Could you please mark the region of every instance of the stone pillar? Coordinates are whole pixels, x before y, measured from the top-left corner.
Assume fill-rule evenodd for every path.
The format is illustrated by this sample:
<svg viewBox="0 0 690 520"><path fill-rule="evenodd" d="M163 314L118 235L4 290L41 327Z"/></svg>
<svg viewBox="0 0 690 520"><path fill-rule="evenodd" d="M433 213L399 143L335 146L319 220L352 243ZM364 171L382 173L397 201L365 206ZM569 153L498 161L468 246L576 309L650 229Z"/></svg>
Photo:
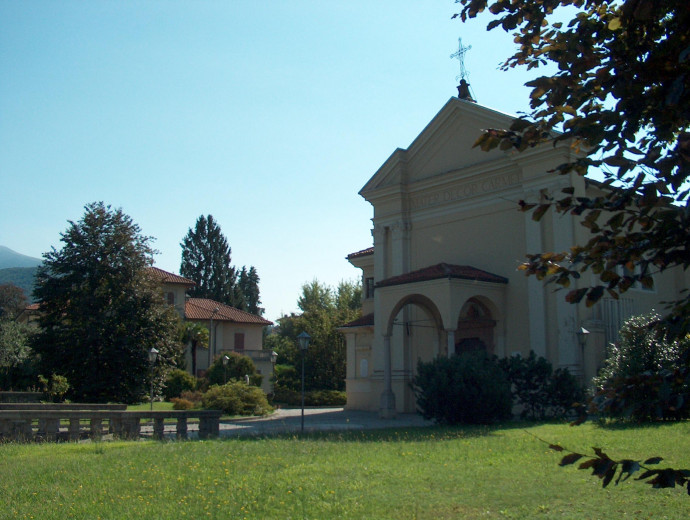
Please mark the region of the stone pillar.
<svg viewBox="0 0 690 520"><path fill-rule="evenodd" d="M380 416L383 418L391 418L395 417L396 411L395 395L392 390L392 377L391 354L391 340L390 335L384 335L384 369L383 373L384 383L384 389L380 398Z"/></svg>
<svg viewBox="0 0 690 520"><path fill-rule="evenodd" d="M54 441L58 440L59 426L59 419L55 419L51 418L45 420L45 432L46 440L50 441Z"/></svg>
<svg viewBox="0 0 690 520"><path fill-rule="evenodd" d="M446 330L447 338L447 346L446 357L450 357L455 351L455 330Z"/></svg>
<svg viewBox="0 0 690 520"><path fill-rule="evenodd" d="M187 420L186 416L182 416L177 418L176 435L178 439L187 439Z"/></svg>
<svg viewBox="0 0 690 520"><path fill-rule="evenodd" d="M90 421L90 438L96 440L100 440L102 436L102 418L92 418Z"/></svg>
<svg viewBox="0 0 690 520"><path fill-rule="evenodd" d="M537 279L535 275L527 277L527 302L528 306L530 347L538 356L546 357L546 310L544 292L544 282ZM543 247L541 222L537 222L532 219L532 212L524 212L525 222L525 233L527 253L533 254L543 252ZM531 192L525 195L532 198L539 197L535 192Z"/></svg>
<svg viewBox="0 0 690 520"><path fill-rule="evenodd" d="M80 419L78 418L70 417L69 420L68 437L70 441L78 441L80 434Z"/></svg>
<svg viewBox="0 0 690 520"><path fill-rule="evenodd" d="M578 376L582 374L581 356L576 334L577 314L577 306L566 302L564 294L558 293L556 297L556 324L558 336L558 367L563 368L568 368L571 373ZM554 252L568 251L574 244L573 218L569 215L563 215L551 210L552 217L554 240Z"/></svg>
<svg viewBox="0 0 690 520"><path fill-rule="evenodd" d="M388 277L387 268L387 249L386 244L387 232L387 228L380 224L376 224L372 230L372 234L374 243L375 254L374 263L374 278L376 283Z"/></svg>
<svg viewBox="0 0 690 520"><path fill-rule="evenodd" d="M395 276L409 272L409 238L411 225L403 221L398 221L391 227L392 239L392 244L391 275Z"/></svg>
<svg viewBox="0 0 690 520"><path fill-rule="evenodd" d="M159 440L163 439L164 435L164 425L165 417L161 416L154 417L153 432L153 438Z"/></svg>

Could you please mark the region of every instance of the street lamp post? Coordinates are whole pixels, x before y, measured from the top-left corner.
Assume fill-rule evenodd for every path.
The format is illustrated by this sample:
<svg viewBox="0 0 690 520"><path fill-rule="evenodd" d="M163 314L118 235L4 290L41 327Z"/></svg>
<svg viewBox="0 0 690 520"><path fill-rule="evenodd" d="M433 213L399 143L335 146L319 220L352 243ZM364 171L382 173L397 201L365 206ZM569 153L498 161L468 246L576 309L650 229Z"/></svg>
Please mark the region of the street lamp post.
<svg viewBox="0 0 690 520"><path fill-rule="evenodd" d="M224 355L222 359L222 361L224 369L224 384L227 384L227 366L229 362L229 357L226 355Z"/></svg>
<svg viewBox="0 0 690 520"><path fill-rule="evenodd" d="M148 353L148 357L150 368L150 408L153 412L153 368L158 356L159 351L152 347Z"/></svg>
<svg viewBox="0 0 690 520"><path fill-rule="evenodd" d="M311 337L306 331L304 331L298 335L298 339L300 348L302 355L302 363L301 386L301 432L304 433L304 412L305 390L305 355L308 348Z"/></svg>
<svg viewBox="0 0 690 520"><path fill-rule="evenodd" d="M270 355L272 370L271 376L272 380L271 392L275 395L275 366L277 361L278 355L275 351L272 351Z"/></svg>
<svg viewBox="0 0 690 520"><path fill-rule="evenodd" d="M212 347L214 346L213 335L213 319L215 315L219 312L219 308L215 306L210 317L209 332L209 349L208 362L208 366L207 370L211 368L212 360L213 360L212 353Z"/></svg>

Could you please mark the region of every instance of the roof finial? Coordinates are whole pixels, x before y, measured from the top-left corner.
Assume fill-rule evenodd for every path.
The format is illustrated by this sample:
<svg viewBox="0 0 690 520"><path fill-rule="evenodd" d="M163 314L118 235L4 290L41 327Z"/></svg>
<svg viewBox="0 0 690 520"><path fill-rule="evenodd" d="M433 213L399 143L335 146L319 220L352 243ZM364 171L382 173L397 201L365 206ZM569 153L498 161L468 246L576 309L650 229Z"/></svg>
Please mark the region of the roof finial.
<svg viewBox="0 0 690 520"><path fill-rule="evenodd" d="M464 61L465 54L473 47L470 46L463 46L462 42L460 37L458 40L458 51L454 53L449 57L452 59L458 59L460 66L460 73L455 79L460 81L458 88L458 98L474 102L475 100L468 81L467 80L469 74L465 68Z"/></svg>

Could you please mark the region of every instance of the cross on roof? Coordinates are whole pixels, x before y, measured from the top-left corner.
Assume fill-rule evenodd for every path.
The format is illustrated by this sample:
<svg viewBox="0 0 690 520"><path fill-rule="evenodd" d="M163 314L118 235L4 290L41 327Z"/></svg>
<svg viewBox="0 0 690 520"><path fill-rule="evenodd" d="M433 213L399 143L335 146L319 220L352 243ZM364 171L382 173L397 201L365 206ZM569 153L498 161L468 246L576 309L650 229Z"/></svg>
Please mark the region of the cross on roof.
<svg viewBox="0 0 690 520"><path fill-rule="evenodd" d="M458 59L460 66L460 75L456 76L456 80L466 79L469 76L465 68L464 61L465 54L473 47L471 46L463 46L462 42L460 37L458 40L458 51L454 53L449 57L452 59Z"/></svg>

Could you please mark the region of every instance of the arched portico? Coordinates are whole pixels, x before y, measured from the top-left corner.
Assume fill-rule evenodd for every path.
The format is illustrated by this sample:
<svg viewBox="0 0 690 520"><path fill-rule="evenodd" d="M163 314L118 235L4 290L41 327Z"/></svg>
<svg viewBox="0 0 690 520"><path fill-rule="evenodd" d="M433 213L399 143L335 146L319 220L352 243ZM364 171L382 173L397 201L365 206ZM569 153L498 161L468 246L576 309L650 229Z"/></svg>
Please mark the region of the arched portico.
<svg viewBox="0 0 690 520"><path fill-rule="evenodd" d="M496 331L498 310L491 300L481 295L470 297L463 305L457 323L453 353L457 354L470 351L484 351L490 354L496 354Z"/></svg>
<svg viewBox="0 0 690 520"><path fill-rule="evenodd" d="M414 411L415 405L409 384L414 376L417 359L428 361L439 355L449 355L454 354L458 338L464 339L463 334L471 332L468 327L462 328L460 320L464 316L462 325L479 324L478 319L490 319L484 332L489 338L488 325L491 325L491 347L494 352L501 353L503 341L501 317L505 315L504 307L506 279L472 268L440 264L431 268L395 277L378 284L375 295L375 343L381 347L380 359L383 370L383 385L380 402L381 416L392 417L397 411Z"/></svg>

